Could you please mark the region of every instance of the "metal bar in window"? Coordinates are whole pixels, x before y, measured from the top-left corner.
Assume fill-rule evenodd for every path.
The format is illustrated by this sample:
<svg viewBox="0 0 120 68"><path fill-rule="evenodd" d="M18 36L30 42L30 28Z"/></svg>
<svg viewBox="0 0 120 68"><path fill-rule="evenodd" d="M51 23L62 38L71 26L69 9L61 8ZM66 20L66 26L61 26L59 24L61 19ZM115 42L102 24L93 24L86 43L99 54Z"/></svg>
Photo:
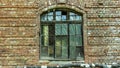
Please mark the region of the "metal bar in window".
<svg viewBox="0 0 120 68"><path fill-rule="evenodd" d="M70 57L70 39L69 36L70 38L69 34L70 36L69 29L69 23L68 25L68 29L67 27L68 35L68 60Z"/></svg>

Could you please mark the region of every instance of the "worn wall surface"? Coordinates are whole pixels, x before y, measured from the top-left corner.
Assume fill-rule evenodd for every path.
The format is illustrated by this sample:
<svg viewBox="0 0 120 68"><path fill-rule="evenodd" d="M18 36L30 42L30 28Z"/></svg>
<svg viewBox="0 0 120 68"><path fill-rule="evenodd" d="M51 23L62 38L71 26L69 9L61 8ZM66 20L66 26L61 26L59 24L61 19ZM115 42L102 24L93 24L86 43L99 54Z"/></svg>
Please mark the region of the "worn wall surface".
<svg viewBox="0 0 120 68"><path fill-rule="evenodd" d="M88 58L86 58L86 61L90 62L94 62L97 63L97 62L101 63L105 63L120 62L120 36L119 38L120 34L120 1L118 0L86 0L85 4L85 8L87 12L87 40L87 42L88 40L87 45L88 43L87 48L85 52L87 53Z"/></svg>
<svg viewBox="0 0 120 68"><path fill-rule="evenodd" d="M7 66L23 65L32 64L36 64L39 59L39 47L37 39L37 29L36 27L37 23L36 19L37 15L36 10L37 10L37 6L35 2L35 0L0 0L0 65L4 66L1 68L7 68ZM10 68L9 66L8 68Z"/></svg>
<svg viewBox="0 0 120 68"><path fill-rule="evenodd" d="M83 12L84 16L84 26L83 24L84 31L83 29L84 37L84 44L85 58L85 62L88 63L105 63L120 62L120 26L120 1L118 0L64 0L66 1L62 0L0 0L0 65L4 67L5 66L14 66L33 65L40 65L39 60L39 54L40 56L39 49L39 43L40 21L39 17L42 12L47 10L48 9L54 8L62 6L79 11Z"/></svg>

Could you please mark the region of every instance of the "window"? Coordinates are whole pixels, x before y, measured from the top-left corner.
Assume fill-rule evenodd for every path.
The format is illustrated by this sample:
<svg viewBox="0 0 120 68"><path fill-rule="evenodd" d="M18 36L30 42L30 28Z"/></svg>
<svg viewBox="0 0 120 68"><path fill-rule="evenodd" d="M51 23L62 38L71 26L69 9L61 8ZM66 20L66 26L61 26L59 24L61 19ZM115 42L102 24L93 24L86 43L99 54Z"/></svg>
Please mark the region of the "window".
<svg viewBox="0 0 120 68"><path fill-rule="evenodd" d="M41 38L40 43L40 57L41 59L56 60L60 60L58 59L63 60L61 59L65 60L80 59L80 60L83 59L84 54L83 49L83 43L82 26L82 15L74 12L73 11L57 9L57 10L47 12L42 14L40 18L41 18L41 29L40 40Z"/></svg>

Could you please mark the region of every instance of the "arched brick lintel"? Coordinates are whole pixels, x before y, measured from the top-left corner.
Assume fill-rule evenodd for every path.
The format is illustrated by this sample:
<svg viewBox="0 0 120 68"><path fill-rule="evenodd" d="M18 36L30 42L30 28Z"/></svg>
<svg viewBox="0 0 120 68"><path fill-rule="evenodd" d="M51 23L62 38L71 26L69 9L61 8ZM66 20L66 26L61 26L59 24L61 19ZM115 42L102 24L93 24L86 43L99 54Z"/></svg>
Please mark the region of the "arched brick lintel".
<svg viewBox="0 0 120 68"><path fill-rule="evenodd" d="M40 15L44 12L51 10L49 9L61 8L70 9L75 11L79 13L85 14L85 11L83 7L77 6L66 4L59 4L55 5L50 5L46 7L44 6L45 7L40 7L38 12Z"/></svg>

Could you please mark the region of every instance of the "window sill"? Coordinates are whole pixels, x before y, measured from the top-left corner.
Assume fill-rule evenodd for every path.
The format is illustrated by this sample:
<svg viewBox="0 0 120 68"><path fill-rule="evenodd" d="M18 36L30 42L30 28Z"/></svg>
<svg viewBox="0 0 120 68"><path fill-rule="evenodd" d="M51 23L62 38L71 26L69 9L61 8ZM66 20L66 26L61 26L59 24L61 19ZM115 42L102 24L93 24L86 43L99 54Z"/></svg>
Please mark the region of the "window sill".
<svg viewBox="0 0 120 68"><path fill-rule="evenodd" d="M75 64L75 65L78 64L83 64L84 62L84 60L40 60L39 62L40 64L53 65L62 65Z"/></svg>

